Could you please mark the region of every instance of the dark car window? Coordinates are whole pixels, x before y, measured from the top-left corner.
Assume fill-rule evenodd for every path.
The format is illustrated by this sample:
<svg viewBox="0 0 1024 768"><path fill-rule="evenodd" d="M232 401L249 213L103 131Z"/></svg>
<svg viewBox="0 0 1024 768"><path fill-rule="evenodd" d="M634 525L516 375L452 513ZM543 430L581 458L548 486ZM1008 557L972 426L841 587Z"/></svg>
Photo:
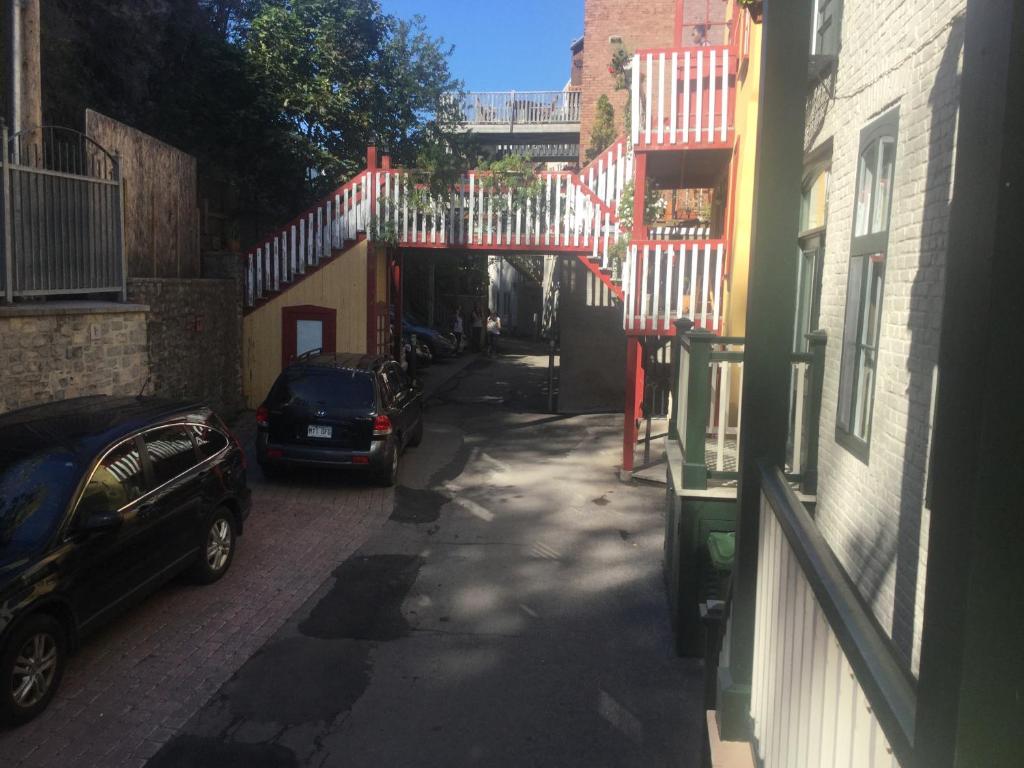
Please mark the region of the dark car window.
<svg viewBox="0 0 1024 768"><path fill-rule="evenodd" d="M392 404L400 400L404 389L405 389L404 374L398 366L394 364L385 365L381 373L384 386L387 392L387 400L388 404Z"/></svg>
<svg viewBox="0 0 1024 768"><path fill-rule="evenodd" d="M325 368L319 369L310 367L286 370L277 381L268 399L268 404L272 407L295 405L313 405L318 404L333 405L349 408L371 408L375 400L372 380L368 372L340 370Z"/></svg>
<svg viewBox="0 0 1024 768"><path fill-rule="evenodd" d="M202 461L215 455L228 445L228 439L220 432L210 427L199 425L192 425L190 430L195 441L199 454Z"/></svg>
<svg viewBox="0 0 1024 768"><path fill-rule="evenodd" d="M184 425L176 425L149 431L144 436L147 452L153 468L155 485L159 486L185 472L197 463L192 441Z"/></svg>
<svg viewBox="0 0 1024 768"><path fill-rule="evenodd" d="M135 438L123 442L107 453L97 466L89 480L78 505L79 510L91 513L120 510L145 493L145 481L142 465Z"/></svg>
<svg viewBox="0 0 1024 768"><path fill-rule="evenodd" d="M71 453L59 450L28 454L0 449L0 562L15 552L30 551L47 540L61 520L82 469Z"/></svg>

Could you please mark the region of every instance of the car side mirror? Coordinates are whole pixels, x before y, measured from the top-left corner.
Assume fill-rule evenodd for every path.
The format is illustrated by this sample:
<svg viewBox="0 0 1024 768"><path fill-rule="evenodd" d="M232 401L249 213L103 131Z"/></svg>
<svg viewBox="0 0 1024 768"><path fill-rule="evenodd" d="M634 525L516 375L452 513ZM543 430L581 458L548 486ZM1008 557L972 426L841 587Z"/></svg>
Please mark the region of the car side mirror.
<svg viewBox="0 0 1024 768"><path fill-rule="evenodd" d="M92 511L84 510L79 519L78 530L87 534L110 532L119 528L122 523L122 518L119 512L106 509Z"/></svg>

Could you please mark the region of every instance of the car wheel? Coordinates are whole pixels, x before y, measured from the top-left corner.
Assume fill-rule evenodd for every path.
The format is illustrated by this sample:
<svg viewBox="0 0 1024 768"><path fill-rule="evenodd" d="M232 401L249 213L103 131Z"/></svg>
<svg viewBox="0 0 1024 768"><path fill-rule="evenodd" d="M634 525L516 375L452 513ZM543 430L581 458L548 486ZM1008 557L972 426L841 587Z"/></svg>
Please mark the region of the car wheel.
<svg viewBox="0 0 1024 768"><path fill-rule="evenodd" d="M233 559L236 541L234 515L224 507L218 507L208 519L204 527L199 559L194 567L193 576L199 584L212 584L221 578L227 571Z"/></svg>
<svg viewBox="0 0 1024 768"><path fill-rule="evenodd" d="M387 487L391 487L396 483L399 465L399 448L397 444L393 444L391 451L389 466L377 475L377 480L380 485Z"/></svg>
<svg viewBox="0 0 1024 768"><path fill-rule="evenodd" d="M411 447L415 447L421 444L423 438L424 430L422 411L421 411L419 420L409 440L408 445Z"/></svg>
<svg viewBox="0 0 1024 768"><path fill-rule="evenodd" d="M24 621L13 633L2 655L0 662L0 677L3 689L0 701L0 720L11 725L27 722L42 712L49 704L59 686L64 670L67 652L66 630L58 620L48 614L37 614Z"/></svg>

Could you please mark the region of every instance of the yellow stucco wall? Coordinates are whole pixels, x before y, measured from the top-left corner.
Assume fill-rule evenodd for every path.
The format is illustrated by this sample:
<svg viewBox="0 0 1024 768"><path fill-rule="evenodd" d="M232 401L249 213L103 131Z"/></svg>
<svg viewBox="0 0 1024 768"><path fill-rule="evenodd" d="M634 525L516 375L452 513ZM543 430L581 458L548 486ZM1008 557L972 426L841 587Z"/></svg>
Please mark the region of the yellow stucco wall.
<svg viewBox="0 0 1024 768"><path fill-rule="evenodd" d="M311 305L336 309L336 346L338 351L365 351L367 343L367 269L368 243L364 241L357 244L322 268L306 277L243 318L243 389L247 405L253 409L263 400L281 369L282 339L282 309L289 306ZM378 297L387 296L383 249L374 249L377 268Z"/></svg>
<svg viewBox="0 0 1024 768"><path fill-rule="evenodd" d="M730 336L744 336L751 239L751 215L753 206L760 69L761 24L751 24L749 58L743 78L738 80L735 107L735 132L739 142L738 164L736 169L733 229L731 234L732 254L724 327L724 334Z"/></svg>

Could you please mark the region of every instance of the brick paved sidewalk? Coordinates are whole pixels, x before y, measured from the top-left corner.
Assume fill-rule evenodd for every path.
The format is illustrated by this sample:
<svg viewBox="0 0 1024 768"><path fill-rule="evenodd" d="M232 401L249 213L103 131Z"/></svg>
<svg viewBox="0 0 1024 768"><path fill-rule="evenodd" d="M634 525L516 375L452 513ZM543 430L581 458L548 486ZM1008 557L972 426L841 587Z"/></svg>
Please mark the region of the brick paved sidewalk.
<svg viewBox="0 0 1024 768"><path fill-rule="evenodd" d="M49 710L29 725L0 733L0 766L7 768L41 768L45 766L104 768L141 765L192 716L376 528L386 520L392 509L392 492L341 476L310 476L284 484L266 484L250 460L253 509L229 574L213 587L197 587L174 581L93 637L71 661L62 686Z"/></svg>

